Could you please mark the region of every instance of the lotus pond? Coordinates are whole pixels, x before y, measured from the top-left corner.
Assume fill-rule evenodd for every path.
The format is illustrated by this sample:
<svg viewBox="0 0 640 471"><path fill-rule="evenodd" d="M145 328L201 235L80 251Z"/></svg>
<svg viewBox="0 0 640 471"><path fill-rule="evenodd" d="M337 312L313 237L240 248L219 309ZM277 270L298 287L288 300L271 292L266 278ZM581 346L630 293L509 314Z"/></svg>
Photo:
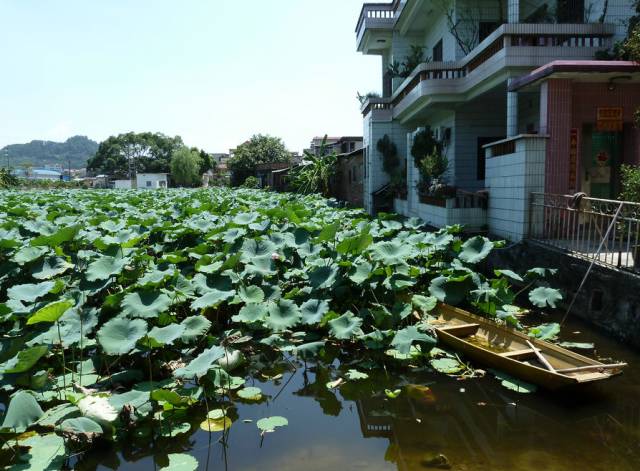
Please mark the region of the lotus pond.
<svg viewBox="0 0 640 471"><path fill-rule="evenodd" d="M455 227L435 232L425 232L421 221L385 216L372 220L359 210L340 209L322 198L244 190L211 189L194 191L138 192L65 191L0 193L0 409L2 413L0 462L16 469L396 469L573 469L581 461L590 469L621 469L638 458L637 422L628 430L629 419L609 399L596 401L606 420L593 422L579 405L566 406L499 372L485 372L438 346L429 323L437 302L446 302L527 330L531 336L569 341L584 349L584 340L550 322L549 312L562 297L552 286L552 272L540 267L521 274L507 269L485 274L481 264L497 244L483 237L463 238ZM637 385L632 372L617 383L617 388ZM633 362L628 353L609 350L617 358Z"/></svg>

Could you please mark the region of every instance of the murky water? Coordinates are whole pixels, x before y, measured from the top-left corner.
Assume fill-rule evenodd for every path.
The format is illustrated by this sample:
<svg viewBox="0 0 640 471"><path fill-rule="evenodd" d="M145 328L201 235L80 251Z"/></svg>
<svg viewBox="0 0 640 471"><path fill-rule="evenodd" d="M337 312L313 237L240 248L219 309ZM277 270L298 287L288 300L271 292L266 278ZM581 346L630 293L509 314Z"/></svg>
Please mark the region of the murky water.
<svg viewBox="0 0 640 471"><path fill-rule="evenodd" d="M201 469L266 470L414 470L437 469L476 470L636 470L640 461L640 355L622 347L581 323L573 322L564 329L565 340L596 342L597 350L593 356L630 362L624 375L597 388L571 395L544 393L525 395L506 390L492 377L460 381L424 370L371 370L366 363L358 362L347 366L369 371L372 379L346 384L337 391L328 390L325 383L336 377L338 363L307 365L298 364L295 371L286 363L273 366L284 371L282 379L272 382L253 381L270 398L259 405L236 404L238 416L230 431L226 448L219 442L221 434L201 431L194 417L192 434L151 442L145 439L96 451L70 461L80 470L148 470L167 465L167 453L188 452L198 459ZM288 418L289 425L261 438L255 423L259 418L280 414ZM386 399L384 388L403 388L397 400ZM430 393L411 385L429 385Z"/></svg>

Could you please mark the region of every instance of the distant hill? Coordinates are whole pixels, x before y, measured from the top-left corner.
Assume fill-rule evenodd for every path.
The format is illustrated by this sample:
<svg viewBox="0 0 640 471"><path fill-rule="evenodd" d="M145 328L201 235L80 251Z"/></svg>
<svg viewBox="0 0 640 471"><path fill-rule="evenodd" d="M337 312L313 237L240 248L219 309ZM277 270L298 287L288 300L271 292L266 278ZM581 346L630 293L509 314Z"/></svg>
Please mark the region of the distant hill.
<svg viewBox="0 0 640 471"><path fill-rule="evenodd" d="M9 162L12 167L16 167L27 164L36 167L59 164L64 168L68 167L70 159L71 168L85 168L87 164L87 160L94 156L98 148L98 143L84 136L74 136L62 143L49 141L35 140L25 144L13 144L0 149L0 166L5 166L8 152Z"/></svg>

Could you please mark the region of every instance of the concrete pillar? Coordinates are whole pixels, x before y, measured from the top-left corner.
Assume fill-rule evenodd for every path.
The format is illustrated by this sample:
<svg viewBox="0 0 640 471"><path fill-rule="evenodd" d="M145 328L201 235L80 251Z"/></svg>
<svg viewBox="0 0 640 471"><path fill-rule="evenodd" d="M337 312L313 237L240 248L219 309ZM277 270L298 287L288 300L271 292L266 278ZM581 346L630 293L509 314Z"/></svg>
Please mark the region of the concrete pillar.
<svg viewBox="0 0 640 471"><path fill-rule="evenodd" d="M548 112L548 82L544 81L540 86L540 103L539 128L539 132L542 136L548 134L548 125L549 121Z"/></svg>
<svg viewBox="0 0 640 471"><path fill-rule="evenodd" d="M507 7L507 15L508 23L520 23L520 0L508 0Z"/></svg>
<svg viewBox="0 0 640 471"><path fill-rule="evenodd" d="M512 137L518 134L518 92L507 92L507 137ZM513 79L509 79L508 84L510 86Z"/></svg>

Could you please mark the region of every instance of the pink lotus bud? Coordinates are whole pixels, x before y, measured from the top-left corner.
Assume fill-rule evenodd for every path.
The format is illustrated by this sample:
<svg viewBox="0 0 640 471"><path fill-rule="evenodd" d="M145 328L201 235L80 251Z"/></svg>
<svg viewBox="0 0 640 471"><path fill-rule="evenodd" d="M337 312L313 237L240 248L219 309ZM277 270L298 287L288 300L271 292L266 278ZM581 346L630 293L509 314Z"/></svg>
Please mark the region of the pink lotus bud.
<svg viewBox="0 0 640 471"><path fill-rule="evenodd" d="M274 252L271 256L272 260L276 261L280 259L280 255L279 254Z"/></svg>

